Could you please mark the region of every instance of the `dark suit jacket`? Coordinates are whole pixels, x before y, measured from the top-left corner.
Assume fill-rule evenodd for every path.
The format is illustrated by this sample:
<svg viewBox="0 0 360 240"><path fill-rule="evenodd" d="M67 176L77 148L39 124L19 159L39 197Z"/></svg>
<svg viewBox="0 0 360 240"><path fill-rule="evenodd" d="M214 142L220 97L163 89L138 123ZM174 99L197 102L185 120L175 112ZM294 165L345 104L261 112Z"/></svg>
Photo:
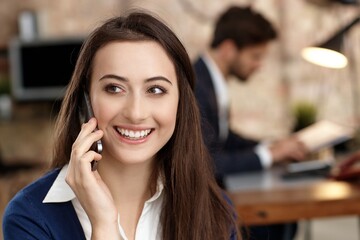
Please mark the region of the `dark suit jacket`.
<svg viewBox="0 0 360 240"><path fill-rule="evenodd" d="M202 129L206 145L207 145L214 159L217 176L221 178L223 175L233 173L258 170L263 169L259 158L254 151L254 147L258 144L258 142L241 137L229 129L229 133L226 140L221 140L219 137L219 123L218 108L216 96L210 73L203 60L200 58L195 62L194 67L196 78L195 93L202 116Z"/></svg>

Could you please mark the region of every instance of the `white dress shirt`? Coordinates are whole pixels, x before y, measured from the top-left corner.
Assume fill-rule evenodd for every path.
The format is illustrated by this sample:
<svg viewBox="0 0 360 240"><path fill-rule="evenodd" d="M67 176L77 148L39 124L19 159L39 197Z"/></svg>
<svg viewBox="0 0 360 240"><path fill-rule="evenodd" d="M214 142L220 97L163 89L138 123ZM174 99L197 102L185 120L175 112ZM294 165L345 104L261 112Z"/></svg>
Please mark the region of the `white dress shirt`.
<svg viewBox="0 0 360 240"><path fill-rule="evenodd" d="M228 118L229 104L229 98L228 87L225 79L223 75L217 65L208 53L204 53L202 57L210 73L212 81L214 86L215 94L217 99L219 120L219 135L220 139L224 140L227 138L229 131L229 122ZM263 167L264 168L269 168L272 163L272 156L268 147L268 144L260 143L255 147L254 151L258 156Z"/></svg>
<svg viewBox="0 0 360 240"><path fill-rule="evenodd" d="M159 177L157 185L157 189L155 194L151 198L145 202L144 207L138 222L136 229L135 240L160 240L162 235L160 221L160 217L162 206L162 197L163 185ZM65 181L66 172L69 165L65 165L61 170L59 174L44 199L42 203L55 203L71 201L73 205L80 222L82 226L86 239L91 239L91 224L89 219L86 213L70 187ZM125 233L120 223L120 214L118 217L119 234L120 233L122 240L127 240Z"/></svg>

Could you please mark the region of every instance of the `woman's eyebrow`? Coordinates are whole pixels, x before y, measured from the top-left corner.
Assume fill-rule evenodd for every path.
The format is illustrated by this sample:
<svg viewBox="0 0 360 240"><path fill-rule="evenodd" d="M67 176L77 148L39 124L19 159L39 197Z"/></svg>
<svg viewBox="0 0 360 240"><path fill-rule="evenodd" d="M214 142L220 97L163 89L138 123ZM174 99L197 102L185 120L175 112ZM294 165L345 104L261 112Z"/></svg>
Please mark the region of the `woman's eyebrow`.
<svg viewBox="0 0 360 240"><path fill-rule="evenodd" d="M145 80L146 82L157 81L159 80L167 82L172 85L173 85L171 81L165 77L161 76L154 76L156 77L152 77Z"/></svg>
<svg viewBox="0 0 360 240"><path fill-rule="evenodd" d="M112 74L107 74L103 76L98 80L100 81L106 79L113 79L121 81L128 82L129 80L125 77L123 77L118 75ZM170 85L174 85L173 84L168 78L161 76L156 76L149 78L145 80L145 82L149 82L161 80L162 81L164 81L170 84Z"/></svg>
<svg viewBox="0 0 360 240"><path fill-rule="evenodd" d="M128 79L124 77L113 74L107 74L103 76L98 80L100 81L104 79L108 79L108 78L112 79L116 79L116 80L128 82Z"/></svg>

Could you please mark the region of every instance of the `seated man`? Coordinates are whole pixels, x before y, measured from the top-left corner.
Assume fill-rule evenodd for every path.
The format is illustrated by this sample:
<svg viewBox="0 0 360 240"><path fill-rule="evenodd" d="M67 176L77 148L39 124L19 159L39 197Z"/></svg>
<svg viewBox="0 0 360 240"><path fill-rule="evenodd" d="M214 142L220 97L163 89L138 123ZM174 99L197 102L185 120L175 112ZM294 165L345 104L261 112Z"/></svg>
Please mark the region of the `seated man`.
<svg viewBox="0 0 360 240"><path fill-rule="evenodd" d="M274 163L290 159L297 160L303 160L307 152L304 144L294 137L283 139L275 142L270 145L261 144L257 141L245 138L235 133L229 129L228 109L229 101L227 90L227 77L232 75L241 81L247 81L252 73L259 67L268 47L269 42L276 38L276 32L268 21L261 15L248 8L232 7L221 16L216 24L215 32L210 49L199 57L194 65L197 80L195 90L196 96L203 119L203 130L207 144L214 157L217 175L221 177L225 174L256 170L270 167Z"/></svg>
<svg viewBox="0 0 360 240"><path fill-rule="evenodd" d="M242 137L229 129L228 109L229 105L229 98L227 90L227 77L232 75L241 81L247 81L251 74L260 66L269 44L276 36L276 32L270 23L260 14L249 8L231 7L221 15L216 23L214 35L209 49L197 59L194 65L196 76L196 83L195 92L202 116L204 138L215 162L216 173L219 184L223 186L222 177L227 174L258 170L268 168L277 162L288 160L303 160L307 153L305 145L294 137L286 138L268 145L262 144L256 141ZM256 232L260 233L264 229L264 239L283 239L274 233L268 234L268 228L259 228ZM283 225L279 225L272 228L283 235ZM262 239L261 236L253 239Z"/></svg>

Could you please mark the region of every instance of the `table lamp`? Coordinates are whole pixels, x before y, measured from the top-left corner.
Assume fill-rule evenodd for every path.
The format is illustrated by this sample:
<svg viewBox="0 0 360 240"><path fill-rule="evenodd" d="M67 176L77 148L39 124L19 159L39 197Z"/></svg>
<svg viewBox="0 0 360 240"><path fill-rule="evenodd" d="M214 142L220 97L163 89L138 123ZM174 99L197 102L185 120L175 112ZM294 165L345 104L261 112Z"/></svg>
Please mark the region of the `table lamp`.
<svg viewBox="0 0 360 240"><path fill-rule="evenodd" d="M354 145L359 148L360 144L360 127L358 123L360 118L359 105L359 101L358 82L354 67L353 58L348 59L348 57L343 54L343 45L345 34L354 26L360 21L360 17L358 16L352 21L344 27L342 28L327 40L323 43L318 45L315 47L307 47L302 50L301 54L304 59L314 64L322 66L327 68L338 69L345 68L349 62L350 71L352 72L351 77L353 104L353 112L355 123Z"/></svg>
<svg viewBox="0 0 360 240"><path fill-rule="evenodd" d="M342 48L344 36L351 28L359 22L360 17L358 17L337 32L331 37L323 43L319 44L318 46L312 47L307 47L302 50L301 54L304 59L312 63L325 67L338 69L346 67L348 63L348 59L342 52Z"/></svg>

